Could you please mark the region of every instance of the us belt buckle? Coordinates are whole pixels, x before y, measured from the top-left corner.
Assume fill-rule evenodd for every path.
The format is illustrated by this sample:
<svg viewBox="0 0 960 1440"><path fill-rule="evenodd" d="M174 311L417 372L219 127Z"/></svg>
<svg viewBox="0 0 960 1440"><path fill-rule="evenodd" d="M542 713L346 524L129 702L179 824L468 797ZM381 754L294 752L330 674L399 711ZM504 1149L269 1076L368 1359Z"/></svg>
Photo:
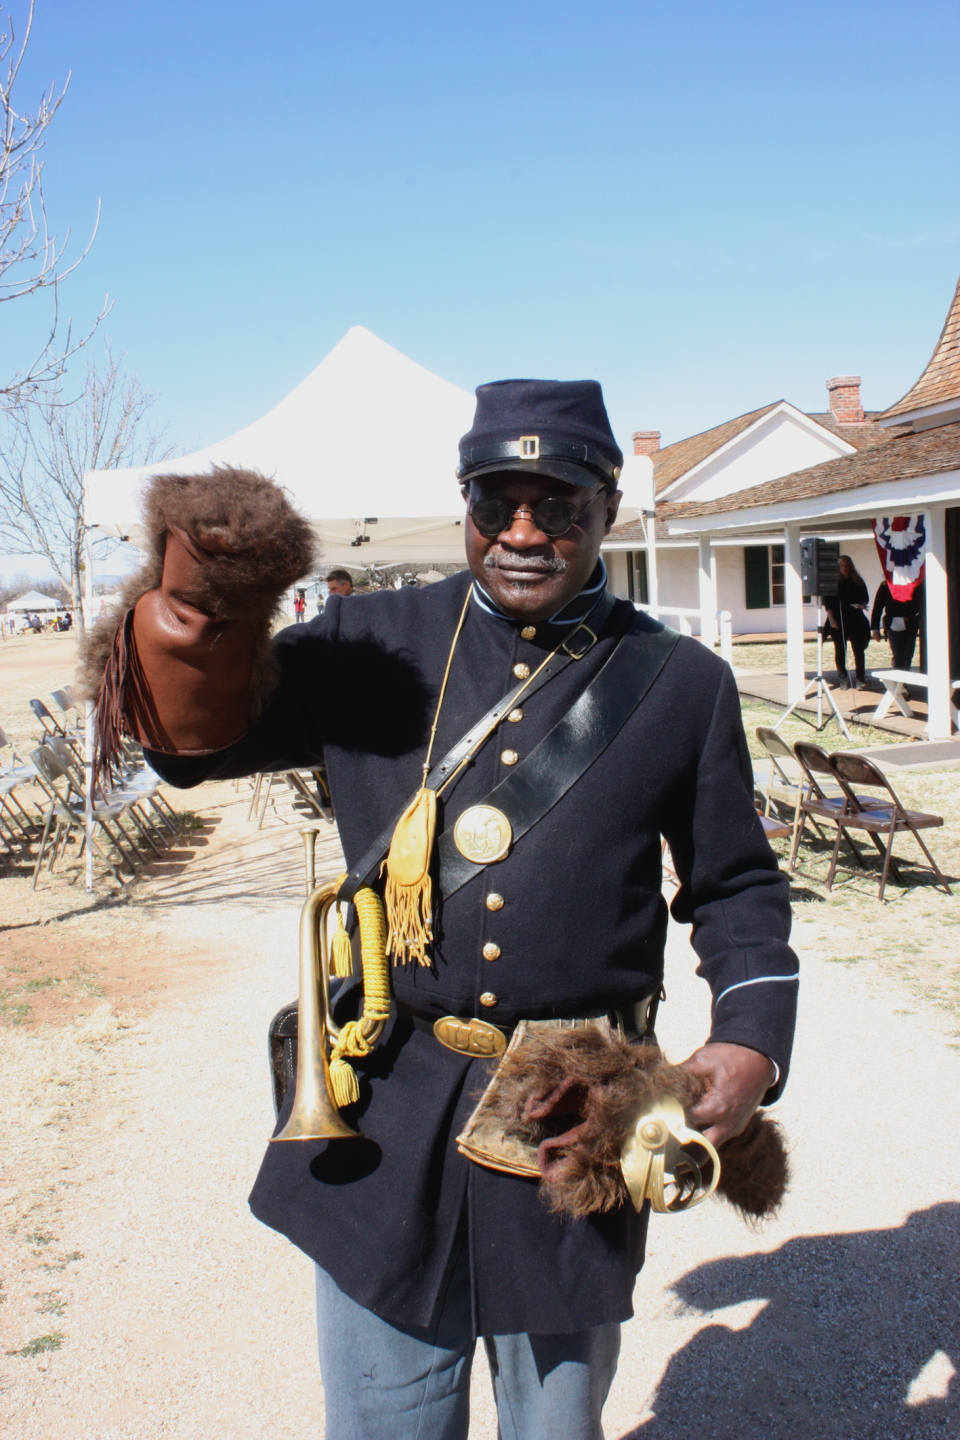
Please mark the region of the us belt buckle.
<svg viewBox="0 0 960 1440"><path fill-rule="evenodd" d="M463 1019L453 1016L445 1016L435 1022L433 1029L434 1037L446 1048L459 1053L484 1058L494 1058L504 1053L507 1047L506 1035L497 1027L477 1018Z"/></svg>

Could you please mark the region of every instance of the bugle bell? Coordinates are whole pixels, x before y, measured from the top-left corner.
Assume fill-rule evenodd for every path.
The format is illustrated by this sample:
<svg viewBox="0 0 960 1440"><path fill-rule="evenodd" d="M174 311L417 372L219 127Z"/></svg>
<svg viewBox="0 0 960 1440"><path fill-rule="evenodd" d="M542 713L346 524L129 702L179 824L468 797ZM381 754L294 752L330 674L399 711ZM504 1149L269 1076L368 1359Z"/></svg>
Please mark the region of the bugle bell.
<svg viewBox="0 0 960 1440"><path fill-rule="evenodd" d="M300 924L299 991L296 1084L293 1105L286 1124L273 1141L357 1138L358 1133L343 1121L332 1098L327 1052L328 1038L336 1039L339 1032L332 1019L329 983L329 950L326 927L327 914L337 898L337 882L329 882L312 890L302 908Z"/></svg>

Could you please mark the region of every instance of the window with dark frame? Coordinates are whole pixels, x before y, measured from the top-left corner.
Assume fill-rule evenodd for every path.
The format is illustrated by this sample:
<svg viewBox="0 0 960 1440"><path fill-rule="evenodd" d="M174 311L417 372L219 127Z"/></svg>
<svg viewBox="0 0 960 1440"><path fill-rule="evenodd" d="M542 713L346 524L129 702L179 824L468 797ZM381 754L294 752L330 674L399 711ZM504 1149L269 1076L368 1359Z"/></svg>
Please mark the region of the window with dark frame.
<svg viewBox="0 0 960 1440"><path fill-rule="evenodd" d="M649 604L649 599L647 556L645 550L636 552L627 552L627 578L628 598L632 603Z"/></svg>
<svg viewBox="0 0 960 1440"><path fill-rule="evenodd" d="M785 605L785 547L781 544L769 546L744 546L745 605L747 609L764 609Z"/></svg>
<svg viewBox="0 0 960 1440"><path fill-rule="evenodd" d="M770 546L771 576L771 602L773 606L780 606L785 605L785 559L784 544Z"/></svg>
<svg viewBox="0 0 960 1440"><path fill-rule="evenodd" d="M768 546L744 546L745 605L747 609L768 609L770 605L770 566Z"/></svg>

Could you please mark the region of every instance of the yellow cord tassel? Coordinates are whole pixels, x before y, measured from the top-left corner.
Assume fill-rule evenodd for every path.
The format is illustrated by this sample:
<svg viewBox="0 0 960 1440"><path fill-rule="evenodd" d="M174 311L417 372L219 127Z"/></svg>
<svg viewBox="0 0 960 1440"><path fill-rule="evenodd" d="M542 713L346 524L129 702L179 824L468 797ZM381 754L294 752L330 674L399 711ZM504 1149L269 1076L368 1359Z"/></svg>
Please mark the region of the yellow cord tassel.
<svg viewBox="0 0 960 1440"><path fill-rule="evenodd" d="M422 965L429 965L426 949L432 940L432 883L429 871L435 836L437 801L436 793L424 787L419 792L397 824L384 867L386 872L385 903L389 926L385 947L399 964L415 959Z"/></svg>
<svg viewBox="0 0 960 1440"><path fill-rule="evenodd" d="M340 978L350 977L354 974L352 951L350 940L345 928L341 911L338 905L337 910L338 923L331 944L331 975Z"/></svg>
<svg viewBox="0 0 960 1440"><path fill-rule="evenodd" d="M355 894L353 902L356 909L360 928L364 991L364 1006L362 1019L344 1024L331 1053L329 1068L334 1102L339 1108L354 1103L359 1099L359 1081L347 1058L362 1058L369 1054L379 1038L390 1015L391 996L389 963L387 957L387 929L383 907L377 895L370 888L362 888Z"/></svg>

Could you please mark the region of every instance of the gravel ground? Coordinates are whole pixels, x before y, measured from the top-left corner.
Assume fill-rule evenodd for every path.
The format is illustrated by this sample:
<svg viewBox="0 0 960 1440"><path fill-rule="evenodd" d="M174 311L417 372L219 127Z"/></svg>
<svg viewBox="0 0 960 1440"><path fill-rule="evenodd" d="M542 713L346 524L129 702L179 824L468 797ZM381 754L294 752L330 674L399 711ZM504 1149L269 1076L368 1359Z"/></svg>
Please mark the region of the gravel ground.
<svg viewBox="0 0 960 1440"><path fill-rule="evenodd" d="M780 1220L755 1234L719 1203L686 1217L657 1217L605 1422L608 1437L919 1437L960 1433L960 1406L946 1398L960 1355L957 1307L960 1186L955 1163L960 1123L928 1098L957 1092L960 1058L948 1049L937 1012L903 1014L904 996L884 978L817 959L822 937L806 923L798 933L804 964L799 1045L782 1115L793 1148L795 1183ZM53 1234L35 1231L28 1260L9 1284L5 1349L23 1348L40 1331L63 1335L61 1350L5 1357L3 1407L7 1432L27 1440L139 1437L321 1437L322 1399L315 1362L310 1266L299 1253L250 1218L245 1201L271 1122L262 1037L271 1012L295 988L296 910L234 907L229 916L246 938L235 964L188 1004L169 1004L123 1030L103 1015L76 1048L99 1058L95 1105L73 1130L53 1109L38 1117L47 1147L47 1174L63 1176ZM683 930L672 930L661 1036L674 1058L694 1047L707 1012ZM496 1430L483 1360L476 1366L473 1437L494 1440ZM63 1315L29 1313L28 1294L59 1304ZM222 920L207 912L198 922L222 937Z"/></svg>
<svg viewBox="0 0 960 1440"><path fill-rule="evenodd" d="M245 801L224 786L223 819L209 853L152 881L141 903L182 975L188 952L206 957L192 985L180 985L125 1017L105 1002L66 1026L4 1031L0 1083L0 1201L4 1208L0 1429L21 1440L253 1439L268 1433L295 1440L323 1436L322 1397L315 1357L311 1266L297 1251L251 1219L245 1201L273 1122L265 1062L264 1028L277 1005L295 993L300 861L295 825L274 817L256 840L245 826ZM605 1419L606 1435L671 1440L890 1437L902 1440L960 1434L959 1325L960 1123L938 1100L956 1091L960 1070L950 1015L919 997L878 955L892 912L875 907L866 916L856 966L840 963L849 940L826 907L803 906L794 935L804 966L795 1068L781 1109L794 1157L795 1181L781 1217L758 1233L716 1202L686 1217L653 1217L650 1247ZM685 929L671 927L661 1036L671 1058L681 1059L707 1031L707 989L695 976ZM473 1440L494 1440L497 1431L484 1359L474 1372ZM317 873L338 869L335 838L327 832Z"/></svg>

